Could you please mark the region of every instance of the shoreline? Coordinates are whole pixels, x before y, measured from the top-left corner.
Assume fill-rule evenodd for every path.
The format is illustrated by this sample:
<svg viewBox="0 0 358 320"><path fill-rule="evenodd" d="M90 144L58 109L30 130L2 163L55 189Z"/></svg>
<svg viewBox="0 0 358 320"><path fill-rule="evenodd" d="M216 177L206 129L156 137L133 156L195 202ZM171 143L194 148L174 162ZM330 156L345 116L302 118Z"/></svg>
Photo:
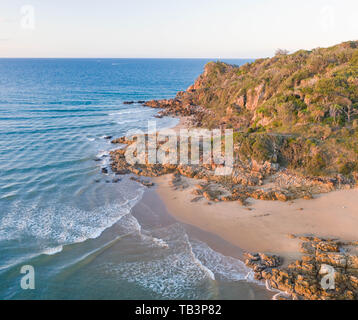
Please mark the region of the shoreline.
<svg viewBox="0 0 358 320"><path fill-rule="evenodd" d="M154 166L149 164L130 166L125 159L125 149L112 152L112 170L120 174L130 173L144 177L151 177L150 182L137 178L133 179L146 186L156 185L155 192L164 204L169 215L177 221L218 237L240 250L243 254L238 258L254 271L255 280L266 280L266 289L272 288L286 294L275 295L275 299L350 299L354 299L358 283L358 264L356 232L358 226L357 203L358 189L348 185L339 185L335 188L334 182L318 178L310 180L275 170L277 186L282 186L282 174L287 187L293 181L294 188L297 188L297 195L291 196L280 191L268 191L274 182L266 176L266 163L258 169L262 174L260 182L252 182L263 189L248 187L249 192L240 190L241 182L236 182L236 187L231 184L231 196L226 189L227 183L208 176L204 165L197 171L191 166L160 165ZM321 286L321 267L327 263L336 267L343 272L342 278L337 278L340 287L337 292L326 291ZM179 123L171 129L177 134L180 129L191 127L191 117L179 117ZM312 191L300 193L300 183L311 185ZM255 178L257 167L240 168L244 175L247 168ZM125 136L111 142L131 145ZM272 174L272 168L268 168L268 175Z"/></svg>
<svg viewBox="0 0 358 320"><path fill-rule="evenodd" d="M215 234L234 245L248 252L263 252L267 254L275 254L283 257L286 265L300 258L303 254L299 251L300 239L293 239L290 235L336 238L343 241L354 241L356 237L356 231L358 227L357 203L358 189L333 191L327 194L322 194L311 200L297 200L290 202L268 201L251 199L249 207L244 207L237 203L222 202L218 203L210 203L204 199L198 202L192 202L195 181L191 181L191 185L186 190L174 190L169 186L170 180L170 175L152 179L157 186L156 191L172 216L178 220Z"/></svg>
<svg viewBox="0 0 358 320"><path fill-rule="evenodd" d="M158 187L146 189L141 200L132 208L131 213L144 227L150 227L153 225L163 227L168 226L172 224L179 223L183 226L189 238L198 240L204 243L216 252L226 257L237 259L244 263L244 251L239 247L227 241L215 233L209 232L192 224L189 224L179 220L178 218L169 211L166 204L158 193ZM250 300L271 300L277 293L277 291L272 292L265 287L264 283L260 283L256 281L248 280L238 280L238 282L235 291L235 299ZM149 211L153 214L148 214ZM233 299L229 297L226 299Z"/></svg>

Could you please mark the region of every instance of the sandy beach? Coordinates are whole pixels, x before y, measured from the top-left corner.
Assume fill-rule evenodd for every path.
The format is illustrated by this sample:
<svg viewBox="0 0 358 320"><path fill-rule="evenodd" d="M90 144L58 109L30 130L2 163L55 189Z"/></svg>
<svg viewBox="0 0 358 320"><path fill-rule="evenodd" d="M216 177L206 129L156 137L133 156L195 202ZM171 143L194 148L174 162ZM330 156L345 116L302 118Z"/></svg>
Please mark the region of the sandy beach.
<svg viewBox="0 0 358 320"><path fill-rule="evenodd" d="M290 234L299 235L311 235L349 240L357 239L358 219L358 189L337 191L317 196L312 200L299 200L287 202L251 200L249 207L244 207L235 202L208 203L205 199L195 203L190 201L194 198L192 192L197 181L189 181L189 187L184 190L174 190L169 185L170 175L154 179L158 186L157 192L165 204L170 214L180 221L189 224L218 235L227 241L239 247L245 251L254 252L264 252L270 254L278 254L286 258L286 263L300 257L299 248L299 240L289 238Z"/></svg>

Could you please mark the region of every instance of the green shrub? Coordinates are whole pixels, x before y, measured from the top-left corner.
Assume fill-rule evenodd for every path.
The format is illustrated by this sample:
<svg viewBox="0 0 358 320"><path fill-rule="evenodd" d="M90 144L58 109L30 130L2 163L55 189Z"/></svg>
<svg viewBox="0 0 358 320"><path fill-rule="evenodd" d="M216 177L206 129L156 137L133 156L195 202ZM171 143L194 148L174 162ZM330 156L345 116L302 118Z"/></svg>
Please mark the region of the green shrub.
<svg viewBox="0 0 358 320"><path fill-rule="evenodd" d="M319 153L312 157L309 157L306 164L307 172L307 173L312 175L314 176L325 175L325 173L323 169L326 167L326 162L324 158L323 159L323 155Z"/></svg>

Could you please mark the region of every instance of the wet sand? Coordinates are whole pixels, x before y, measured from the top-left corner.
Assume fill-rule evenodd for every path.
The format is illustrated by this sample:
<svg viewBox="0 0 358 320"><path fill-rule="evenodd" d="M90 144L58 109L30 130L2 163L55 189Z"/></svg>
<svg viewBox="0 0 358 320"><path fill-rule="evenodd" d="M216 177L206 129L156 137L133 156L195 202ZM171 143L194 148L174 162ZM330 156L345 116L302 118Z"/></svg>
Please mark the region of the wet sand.
<svg viewBox="0 0 358 320"><path fill-rule="evenodd" d="M142 199L136 205L131 212L141 224L143 228L157 226L166 226L178 222L175 216L168 211L165 204L159 196L156 189L148 189L144 194ZM243 258L243 250L239 247L225 240L219 236L210 232L205 231L203 228L198 228L193 225L187 224L184 222L185 229L189 237L197 239L205 243L214 250L226 256L228 256L242 260ZM266 290L265 286L243 280L244 281L229 283L225 283L225 290L222 290L222 295L224 291L227 296L220 295L222 299L235 300L270 300L275 293L270 292Z"/></svg>

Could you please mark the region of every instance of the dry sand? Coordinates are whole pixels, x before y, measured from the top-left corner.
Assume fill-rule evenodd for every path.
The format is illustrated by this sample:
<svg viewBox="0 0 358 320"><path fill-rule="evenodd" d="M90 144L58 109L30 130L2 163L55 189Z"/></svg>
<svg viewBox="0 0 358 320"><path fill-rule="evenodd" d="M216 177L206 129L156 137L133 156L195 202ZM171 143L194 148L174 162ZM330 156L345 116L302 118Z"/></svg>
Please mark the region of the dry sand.
<svg viewBox="0 0 358 320"><path fill-rule="evenodd" d="M289 262L299 257L299 240L289 238L288 234L303 235L312 235L337 238L344 240L358 240L358 189L338 191L320 195L312 200L299 200L292 202L250 200L250 207L244 207L236 202L225 202L208 204L206 198L195 203L190 201L195 197L192 193L197 180L192 181L188 179L190 187L184 190L174 190L168 185L172 176L168 175L155 179L158 194L165 204L170 214L178 220L215 234L246 251L253 252L264 252L270 254L278 254L286 258L285 260Z"/></svg>

